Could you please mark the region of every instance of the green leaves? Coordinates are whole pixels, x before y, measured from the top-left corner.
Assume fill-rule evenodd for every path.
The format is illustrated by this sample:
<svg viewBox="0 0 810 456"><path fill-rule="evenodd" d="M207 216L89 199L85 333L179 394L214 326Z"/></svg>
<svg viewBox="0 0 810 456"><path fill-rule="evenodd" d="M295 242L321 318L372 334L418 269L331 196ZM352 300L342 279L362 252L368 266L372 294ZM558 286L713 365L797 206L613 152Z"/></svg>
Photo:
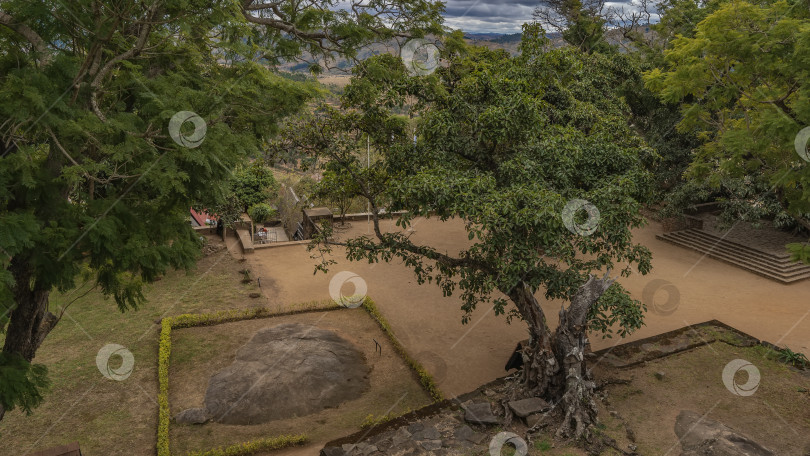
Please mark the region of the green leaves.
<svg viewBox="0 0 810 456"><path fill-rule="evenodd" d="M704 18L687 33L672 41L672 48L666 51L666 67L649 71L645 76L648 87L667 102L680 104L683 119L677 127L682 131L695 130L702 143L693 157L687 176L694 186L705 186L714 198L722 201L726 219L755 219L761 217L792 218L795 224L810 228L807 191L810 169L795 150L793 143L800 130L810 124L810 83L807 74L808 52L803 43L810 41L810 11L800 2L777 1L760 3L736 1L712 2L697 15ZM662 24L670 22L665 13ZM676 8L673 15L685 12Z"/></svg>
<svg viewBox="0 0 810 456"><path fill-rule="evenodd" d="M650 268L650 251L632 243L630 230L643 222L639 202L647 199L652 181L638 157L652 153L629 127L624 117L629 110L619 91L627 71L611 57L565 49L545 50L540 29L528 27L521 48L525 54L516 57L482 48L459 49L446 55L450 64L428 77L409 77L398 60L382 55L362 63L344 94L342 110L330 108L288 130L286 135L300 140L302 148L327 159L327 171L341 172L344 179L351 179L378 215L405 210L396 223L403 232L377 233L376 238L362 237L346 241L348 259L375 262L398 258L414 271L418 283L435 282L446 296L460 290L465 322L477 306L493 303L497 314L506 314L506 302L496 294L509 294L515 286L525 282L533 290L542 290L549 299L569 299L590 273L612 267L626 276L634 265L645 274ZM413 241L406 230L415 216L462 219L466 244L459 252L447 252ZM567 202L576 198L588 200L599 210L598 228L588 237L569 230L561 217ZM640 322L640 313L620 299L627 294L619 288L602 311L631 332ZM367 172L357 162L365 151L359 139L369 138L376 158ZM414 119L409 126L396 121L403 111Z"/></svg>
<svg viewBox="0 0 810 456"><path fill-rule="evenodd" d="M420 0L373 1L338 12L331 1L273 3L189 0L173 0L148 3L131 0L116 1L114 7L87 0L66 2L9 0L0 7L11 19L0 25L0 263L0 331L6 327L15 287L27 287L38 293L72 288L81 268L88 268L105 295L113 297L120 310L137 307L145 298L141 288L170 268L191 268L200 250L189 222L189 207L223 208L219 215L227 216L274 196L278 188L269 169L261 167L238 168L235 191L238 203L229 191L231 173L250 158L260 156L269 139L277 133L279 122L322 93L312 81L297 81L279 75L272 66L282 59L354 57L359 46L394 36L440 32L442 4ZM24 372L18 367L0 372L3 393L19 395L18 399L4 397L4 403L36 404L35 388L41 372L33 368ZM28 333L15 335L16 340L39 344L38 325L21 323ZM12 264L23 281L16 284L10 270ZM11 315L42 315L32 310ZM4 383L21 381L20 390ZM6 351L20 351L6 344Z"/></svg>
<svg viewBox="0 0 810 456"><path fill-rule="evenodd" d="M274 177L271 169L257 161L252 165L240 168L233 174L233 181L232 186L234 194L246 210L250 207L260 203L264 203L277 194L279 186Z"/></svg>
<svg viewBox="0 0 810 456"><path fill-rule="evenodd" d="M50 385L47 375L47 368L43 365L30 363L18 355L4 352L0 354L0 403L7 411L18 408L25 413L30 415L34 409L44 400L42 394Z"/></svg>

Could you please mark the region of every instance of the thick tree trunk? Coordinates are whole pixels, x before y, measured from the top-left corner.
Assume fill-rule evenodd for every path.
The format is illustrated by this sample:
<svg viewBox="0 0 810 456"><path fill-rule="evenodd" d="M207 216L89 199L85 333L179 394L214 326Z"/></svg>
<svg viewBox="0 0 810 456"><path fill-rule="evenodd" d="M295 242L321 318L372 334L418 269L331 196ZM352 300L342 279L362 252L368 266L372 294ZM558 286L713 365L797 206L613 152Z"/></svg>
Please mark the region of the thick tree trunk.
<svg viewBox="0 0 810 456"><path fill-rule="evenodd" d="M594 383L592 377L585 364L585 346L587 342L587 323L590 309L613 282L607 275L600 280L591 275L588 280L571 299L571 303L567 309L561 308L559 316L559 324L555 332L553 341L554 351L561 366L558 377L555 379L556 395L564 413L563 422L557 433L557 437L589 438L591 425L596 424L597 407L593 399Z"/></svg>
<svg viewBox="0 0 810 456"><path fill-rule="evenodd" d="M49 291L37 288L36 281L32 281L32 271L27 261L14 258L11 263L10 268L15 280L14 296L15 306L11 312L3 349L4 353L19 355L29 362L33 360L37 350L58 321L56 316L48 311L49 297ZM6 411L0 403L0 421Z"/></svg>
<svg viewBox="0 0 810 456"><path fill-rule="evenodd" d="M588 438L591 425L596 424L597 409L593 399L594 383L586 367L584 354L587 338L588 312L613 281L606 276L600 280L592 276L581 286L572 298L569 307L560 309L560 323L553 336L547 326L544 314L528 285L522 282L508 294L529 327L530 343L523 352L522 385L526 395L543 397L559 407L564 415L562 424L557 433L559 437Z"/></svg>
<svg viewBox="0 0 810 456"><path fill-rule="evenodd" d="M524 360L522 371L522 382L527 394L534 396L547 396L554 377L556 376L559 366L552 347L551 334L546 323L544 314L527 283L521 282L508 293L523 318L529 326L530 342L529 346L525 348L523 356Z"/></svg>
<svg viewBox="0 0 810 456"><path fill-rule="evenodd" d="M32 283L32 271L27 261L19 261L15 258L11 263L10 268L15 280L14 296L15 306L10 315L9 325L7 329L3 352L16 354L21 356L27 361L32 361L37 350L46 336L56 324L57 318L48 311L49 297L49 290L38 289L36 282Z"/></svg>

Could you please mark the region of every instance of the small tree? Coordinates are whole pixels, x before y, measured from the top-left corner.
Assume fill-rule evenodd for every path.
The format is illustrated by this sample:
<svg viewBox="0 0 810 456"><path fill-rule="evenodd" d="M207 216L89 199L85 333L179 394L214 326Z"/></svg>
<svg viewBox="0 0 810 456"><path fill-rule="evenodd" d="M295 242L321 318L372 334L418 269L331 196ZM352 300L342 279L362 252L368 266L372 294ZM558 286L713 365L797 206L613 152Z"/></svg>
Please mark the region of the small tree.
<svg viewBox="0 0 810 456"><path fill-rule="evenodd" d="M330 162L327 167L320 182L318 183L315 195L316 199L328 201L333 206L338 208L341 219L341 224L345 224L345 216L355 197L360 195L359 188L351 175L348 174L334 162Z"/></svg>
<svg viewBox="0 0 810 456"><path fill-rule="evenodd" d="M279 186L274 177L271 168L265 166L259 162L255 162L251 165L237 169L233 176L233 191L237 199L241 203L244 212L248 212L248 208L260 203L265 203L278 193Z"/></svg>
<svg viewBox="0 0 810 456"><path fill-rule="evenodd" d="M512 396L542 396L560 406L560 436L588 436L596 418L593 381L584 359L588 327L626 335L642 325L642 304L630 298L609 271L628 276L634 265L642 275L651 269L649 250L632 242L631 229L643 224L639 204L649 193L651 177L640 165L639 156L652 153L624 120L627 107L617 93L628 67L621 56L588 55L571 48L543 51L546 41L539 26L526 26L520 56L512 58L505 52L474 48L460 55L445 55L451 64L426 77L408 77L402 62L389 56L373 57L358 68L343 97L343 110L325 108L323 114L291 128L287 137L298 138L300 149L323 155L343 169L371 205L374 237L363 236L338 243L330 240L328 230L312 246L328 253L332 244L345 245L349 260L376 262L399 258L413 269L418 283L435 282L447 296L460 288L464 323L479 305L491 303L496 314L519 318L527 324L531 342L524 350L524 367ZM396 225L407 228L415 216L463 219L471 246L454 254L416 242L404 232L384 232L380 226L383 206L389 212L404 210ZM553 331L535 295L539 291L546 299L565 299L571 303L560 310L560 325ZM420 136L415 144L407 120L391 115L407 101L414 102ZM367 135L381 155L368 169L358 159L357 142ZM318 269L325 270L333 261L326 257Z"/></svg>
<svg viewBox="0 0 810 456"><path fill-rule="evenodd" d="M248 213L253 222L260 224L270 220L276 215L276 211L269 204L263 203L259 203L254 205L249 208Z"/></svg>

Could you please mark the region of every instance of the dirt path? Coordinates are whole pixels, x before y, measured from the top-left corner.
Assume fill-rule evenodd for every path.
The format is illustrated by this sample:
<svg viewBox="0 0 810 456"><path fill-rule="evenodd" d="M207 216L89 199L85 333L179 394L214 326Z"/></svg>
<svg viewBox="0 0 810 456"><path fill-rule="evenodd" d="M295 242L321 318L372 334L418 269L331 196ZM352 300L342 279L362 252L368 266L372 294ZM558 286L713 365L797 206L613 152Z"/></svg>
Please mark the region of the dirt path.
<svg viewBox="0 0 810 456"><path fill-rule="evenodd" d="M366 282L368 291L409 351L432 372L447 395L456 395L469 391L481 384L504 375L503 367L516 342L526 336L525 328L518 321L508 326L502 316L496 317L489 307L477 309L470 324L461 325L460 301L456 296L443 297L439 288L431 284L417 285L412 272L398 261L379 264L353 263L346 260L342 249L335 248L333 254L338 263L330 268L329 274L313 274L315 262L302 244L262 250L246 257L255 277L260 277L265 296L279 307L298 302L329 298L329 280L340 271L352 271ZM711 319L720 320L754 336L810 355L810 281L782 285L696 253L656 240L654 235L661 232L660 224L652 222L650 226L635 232L635 239L652 250L654 268L652 274L621 279L622 284L638 299L643 298L645 287L658 288L646 317L646 326L628 339L635 340ZM422 220L414 224L413 240L425 242L453 253L464 247L467 238L461 221ZM557 325L557 311L562 303L545 301L538 296L552 327ZM626 341L595 336L591 342L595 350ZM367 227L364 221L355 221L343 236L366 235ZM679 298L668 302L667 288L675 291ZM343 288L344 294L351 294L351 284ZM656 306L672 313L656 311ZM388 229L396 228L390 223Z"/></svg>

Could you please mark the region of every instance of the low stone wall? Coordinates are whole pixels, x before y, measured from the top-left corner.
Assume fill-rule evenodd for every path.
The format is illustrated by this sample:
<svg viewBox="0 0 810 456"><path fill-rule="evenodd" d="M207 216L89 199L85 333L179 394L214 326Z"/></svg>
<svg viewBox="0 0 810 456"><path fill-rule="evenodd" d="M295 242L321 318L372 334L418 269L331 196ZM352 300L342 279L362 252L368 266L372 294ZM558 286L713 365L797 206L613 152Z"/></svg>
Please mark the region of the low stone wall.
<svg viewBox="0 0 810 456"><path fill-rule="evenodd" d="M295 245L300 245L307 244L311 241L307 240L300 240L298 241L291 241L271 242L264 244L259 244L253 245L253 250L265 249L269 248L280 247Z"/></svg>
<svg viewBox="0 0 810 456"><path fill-rule="evenodd" d="M195 231L196 232L203 234L216 234L216 227L214 226L200 226L196 227L192 227Z"/></svg>
<svg viewBox="0 0 810 456"><path fill-rule="evenodd" d="M237 229L236 232L240 242L242 249L243 253L254 253L254 247L249 231L245 229Z"/></svg>
<svg viewBox="0 0 810 456"><path fill-rule="evenodd" d="M678 231L685 229L703 229L703 219L693 216L685 216L681 217L672 217L661 220L663 231L666 232Z"/></svg>

